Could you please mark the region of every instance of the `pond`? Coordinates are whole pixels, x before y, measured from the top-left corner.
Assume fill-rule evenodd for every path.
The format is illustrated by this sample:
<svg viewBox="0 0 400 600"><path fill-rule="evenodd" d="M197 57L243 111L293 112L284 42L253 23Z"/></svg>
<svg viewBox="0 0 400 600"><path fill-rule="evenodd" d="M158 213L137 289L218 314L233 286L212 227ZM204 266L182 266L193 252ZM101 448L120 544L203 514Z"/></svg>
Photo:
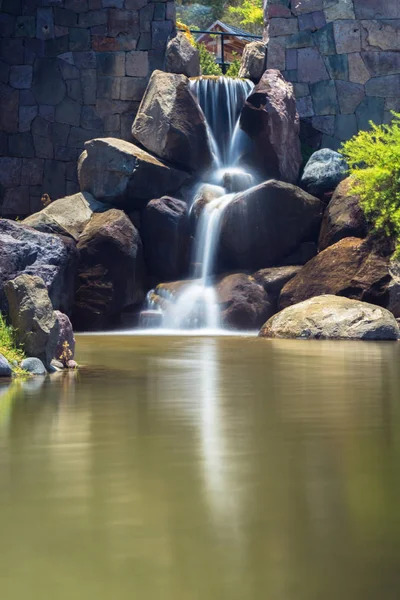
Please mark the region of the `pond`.
<svg viewBox="0 0 400 600"><path fill-rule="evenodd" d="M385 600L398 599L400 580L400 349L397 343L276 341L243 336L209 337L98 335L77 337L78 359L85 367L77 373L57 374L45 380L0 387L0 587L3 600L102 600L136 598L143 600Z"/></svg>

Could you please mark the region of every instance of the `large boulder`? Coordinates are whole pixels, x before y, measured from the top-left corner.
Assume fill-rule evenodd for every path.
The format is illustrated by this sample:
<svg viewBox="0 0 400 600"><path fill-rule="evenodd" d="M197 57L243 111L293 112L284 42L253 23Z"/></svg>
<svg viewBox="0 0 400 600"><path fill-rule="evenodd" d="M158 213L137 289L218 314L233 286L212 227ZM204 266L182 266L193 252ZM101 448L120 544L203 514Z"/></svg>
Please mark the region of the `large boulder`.
<svg viewBox="0 0 400 600"><path fill-rule="evenodd" d="M132 127L132 134L134 139L148 150L163 159L191 172L196 172L205 170L213 164L213 157L208 133L205 118L197 101L190 90L188 78L182 75L161 72L156 70L152 75ZM170 193L167 189L163 193Z"/></svg>
<svg viewBox="0 0 400 600"><path fill-rule="evenodd" d="M165 196L159 199L150 200L143 213L141 233L143 241L145 262L148 275L154 279L156 283L180 279L186 276L189 263L189 244L190 240L188 210L187 204L180 200Z"/></svg>
<svg viewBox="0 0 400 600"><path fill-rule="evenodd" d="M46 233L52 233L70 236L77 241L80 235L92 216L93 212L102 212L107 210L107 206L93 198L90 193L84 192L65 197L52 202L42 210L24 219L23 224L29 226L38 231Z"/></svg>
<svg viewBox="0 0 400 600"><path fill-rule="evenodd" d="M44 282L40 277L23 274L6 283L4 287L9 307L9 316L12 326L16 329L17 341L23 346L25 353L29 356L38 358L48 367L55 354L59 332L59 324L57 320Z"/></svg>
<svg viewBox="0 0 400 600"><path fill-rule="evenodd" d="M241 113L240 126L254 142L255 146L254 161L256 168L267 176L294 183L297 181L302 160L299 135L300 129L300 123L292 84L287 82L278 70L268 69L247 99Z"/></svg>
<svg viewBox="0 0 400 600"><path fill-rule="evenodd" d="M256 42L251 42L246 45L243 51L240 69L238 75L241 78L245 78L249 79L255 83L259 82L265 70L266 64L266 45L261 41L254 41Z"/></svg>
<svg viewBox="0 0 400 600"><path fill-rule="evenodd" d="M113 138L98 138L86 142L84 151L79 158L78 167L78 178L82 192L89 192L98 200L116 207L122 207L129 211L138 208L142 208L149 200L167 194L172 194L179 189L189 177L187 173L169 166L152 155L131 143Z"/></svg>
<svg viewBox="0 0 400 600"><path fill-rule="evenodd" d="M274 180L270 180L235 196L225 209L222 218L218 256L220 267L227 271L242 270L253 271L270 266L279 265L284 258L292 252L304 241L317 239L324 206L319 200L311 196L296 186Z"/></svg>
<svg viewBox="0 0 400 600"><path fill-rule="evenodd" d="M302 265L297 265L295 266L288 266L272 267L259 270L253 276L257 283L259 283L265 290L265 291L277 299L284 285L300 272Z"/></svg>
<svg viewBox="0 0 400 600"><path fill-rule="evenodd" d="M261 285L259 285L251 276L241 273L224 276L216 287L220 316L222 325L229 328L241 330L246 330L259 329L264 322L275 312L275 303L269 296Z"/></svg>
<svg viewBox="0 0 400 600"><path fill-rule="evenodd" d="M138 232L126 214L119 210L113 209L101 214L94 214L78 241L79 258L78 273L78 282L72 321L75 328L82 330L100 329L111 325L114 318L120 314L123 309L141 303L144 298L144 271L142 245L140 237Z"/></svg>
<svg viewBox="0 0 400 600"><path fill-rule="evenodd" d="M348 166L342 155L330 149L325 148L317 151L312 154L305 167L302 175L300 185L309 193L321 199L328 199L340 182L346 178L348 173Z"/></svg>
<svg viewBox="0 0 400 600"><path fill-rule="evenodd" d="M198 49L190 43L186 35L182 32L178 32L177 35L168 42L166 50L166 71L171 73L182 74L188 77L195 77L200 75L200 58Z"/></svg>
<svg viewBox="0 0 400 600"><path fill-rule="evenodd" d="M351 238L345 238L324 250L306 264L295 277L290 280L283 288L279 300L279 305L281 309L300 302L312 297L328 294L342 296L386 306L388 302L388 286L391 280L389 272L390 257L393 249L390 243L383 240Z"/></svg>
<svg viewBox="0 0 400 600"><path fill-rule="evenodd" d="M265 323L260 332L260 337L273 338L329 339L370 340L397 340L400 334L399 327L395 318L388 310L372 304L333 295L321 295L289 307L276 314Z"/></svg>
<svg viewBox="0 0 400 600"><path fill-rule="evenodd" d="M214 200L223 196L226 194L225 190L222 186L214 185L215 184L202 183L196 191L190 213L195 222L196 222L205 206Z"/></svg>
<svg viewBox="0 0 400 600"><path fill-rule="evenodd" d="M319 249L322 250L346 237L355 237L364 238L367 234L368 227L363 211L359 204L359 196L353 193L351 189L352 182L351 178L345 178L336 189L324 213L319 240Z"/></svg>
<svg viewBox="0 0 400 600"><path fill-rule="evenodd" d="M8 308L7 300L4 291L4 285L8 280L15 279L18 275L25 274L38 276L45 282L53 307L66 313L70 312L75 291L75 281L77 261L77 254L75 242L69 238L39 232L22 224L0 218L0 310L6 313Z"/></svg>

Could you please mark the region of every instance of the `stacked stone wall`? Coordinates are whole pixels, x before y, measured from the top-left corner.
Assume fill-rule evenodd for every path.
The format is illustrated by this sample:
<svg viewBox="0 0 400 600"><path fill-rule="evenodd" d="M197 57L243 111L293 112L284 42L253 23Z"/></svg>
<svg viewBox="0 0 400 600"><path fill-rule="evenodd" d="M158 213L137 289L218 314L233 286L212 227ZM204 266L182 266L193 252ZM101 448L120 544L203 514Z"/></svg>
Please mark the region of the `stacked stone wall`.
<svg viewBox="0 0 400 600"><path fill-rule="evenodd" d="M163 68L166 43L175 28L175 1L157 0L0 0L0 216L21 217L41 209L41 197L47 193L52 200L78 191L76 163L85 141L100 136L110 136L130 140L132 123L151 72L157 68Z"/></svg>
<svg viewBox="0 0 400 600"><path fill-rule="evenodd" d="M400 0L265 0L265 36L268 41L268 68L279 69L287 79L293 83L297 99L298 110L304 124L310 123L318 133L316 138L323 147L335 148L361 130L368 129L370 119L377 124L391 121L391 110L400 111Z"/></svg>

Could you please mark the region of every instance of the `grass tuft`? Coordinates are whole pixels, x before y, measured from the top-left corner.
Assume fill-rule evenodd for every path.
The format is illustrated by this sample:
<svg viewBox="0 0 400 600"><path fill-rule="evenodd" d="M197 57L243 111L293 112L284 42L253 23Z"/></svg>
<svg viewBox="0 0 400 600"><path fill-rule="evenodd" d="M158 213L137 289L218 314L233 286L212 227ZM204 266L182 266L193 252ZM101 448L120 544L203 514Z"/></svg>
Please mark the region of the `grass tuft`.
<svg viewBox="0 0 400 600"><path fill-rule="evenodd" d="M16 339L15 330L7 324L0 312L0 352L8 361L11 365L16 375L26 375L25 371L19 367L19 363L26 358L25 354L21 347L17 344ZM18 366L14 366L15 361L18 365Z"/></svg>

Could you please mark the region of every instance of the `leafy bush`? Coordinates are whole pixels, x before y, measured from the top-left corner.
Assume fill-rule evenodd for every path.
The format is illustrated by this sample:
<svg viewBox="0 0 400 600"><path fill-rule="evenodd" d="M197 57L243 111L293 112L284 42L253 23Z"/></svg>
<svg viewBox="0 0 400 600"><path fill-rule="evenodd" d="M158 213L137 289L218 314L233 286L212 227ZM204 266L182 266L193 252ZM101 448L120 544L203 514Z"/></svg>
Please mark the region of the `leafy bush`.
<svg viewBox="0 0 400 600"><path fill-rule="evenodd" d="M25 357L23 350L17 345L16 341L15 330L10 326L6 322L0 312L0 353L11 363L16 362L19 364ZM18 373L22 373L23 371L17 368L16 371Z"/></svg>
<svg viewBox="0 0 400 600"><path fill-rule="evenodd" d="M222 76L222 70L216 62L213 54L209 52L205 45L200 42L195 44L199 51L200 59L201 74L211 76Z"/></svg>
<svg viewBox="0 0 400 600"><path fill-rule="evenodd" d="M343 144L340 150L348 163L353 180L352 187L353 192L359 195L361 206L367 219L375 231L394 237L397 241L397 254L400 250L400 114L393 113L394 119L390 125L376 125L370 122L371 130L367 131L361 131L349 141Z"/></svg>
<svg viewBox="0 0 400 600"><path fill-rule="evenodd" d="M230 64L228 70L227 68L226 76L228 77L237 78L239 75L239 71L241 66L241 62L239 57L235 54L234 59Z"/></svg>

